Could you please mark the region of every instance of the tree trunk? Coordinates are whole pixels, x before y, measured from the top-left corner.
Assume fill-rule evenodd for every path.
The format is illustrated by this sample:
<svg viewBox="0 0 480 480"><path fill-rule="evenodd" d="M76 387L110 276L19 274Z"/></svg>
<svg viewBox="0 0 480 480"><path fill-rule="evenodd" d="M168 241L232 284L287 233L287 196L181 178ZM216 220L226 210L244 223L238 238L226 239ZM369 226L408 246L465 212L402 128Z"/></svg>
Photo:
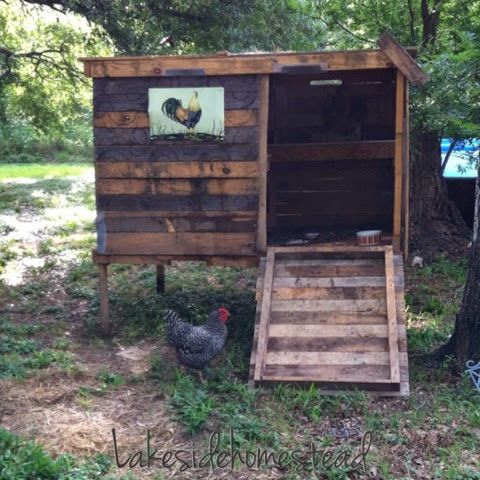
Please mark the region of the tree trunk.
<svg viewBox="0 0 480 480"><path fill-rule="evenodd" d="M440 138L436 132L426 130L422 131L412 132L413 144L411 183L411 235L410 239L412 251L416 254L428 259L443 253L451 257L456 257L464 255L470 237L470 233L456 206L448 197L446 185L441 173L441 161Z"/></svg>
<svg viewBox="0 0 480 480"><path fill-rule="evenodd" d="M461 305L459 313L457 315L453 334L447 343L436 352L434 354L435 357L440 358L450 355L454 356L457 369L461 371L465 370L465 365L468 360L473 360L476 364L480 359L480 233L479 229L480 209L480 169L479 167L477 178L476 187L475 218L472 245L470 250L469 259L469 268Z"/></svg>

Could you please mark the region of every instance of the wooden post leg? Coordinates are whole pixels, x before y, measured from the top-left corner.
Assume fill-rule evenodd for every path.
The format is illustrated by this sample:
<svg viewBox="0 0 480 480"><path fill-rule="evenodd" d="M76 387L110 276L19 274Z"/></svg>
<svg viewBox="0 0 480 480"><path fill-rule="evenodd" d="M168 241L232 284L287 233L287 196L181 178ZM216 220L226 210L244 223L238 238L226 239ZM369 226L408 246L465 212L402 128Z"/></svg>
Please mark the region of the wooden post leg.
<svg viewBox="0 0 480 480"><path fill-rule="evenodd" d="M102 330L105 335L111 335L111 324L109 314L108 286L108 264L102 264L98 263L99 271L99 284L100 306L100 316L101 326Z"/></svg>
<svg viewBox="0 0 480 480"><path fill-rule="evenodd" d="M157 265L156 270L156 290L158 294L164 293L165 289L165 266L163 265Z"/></svg>

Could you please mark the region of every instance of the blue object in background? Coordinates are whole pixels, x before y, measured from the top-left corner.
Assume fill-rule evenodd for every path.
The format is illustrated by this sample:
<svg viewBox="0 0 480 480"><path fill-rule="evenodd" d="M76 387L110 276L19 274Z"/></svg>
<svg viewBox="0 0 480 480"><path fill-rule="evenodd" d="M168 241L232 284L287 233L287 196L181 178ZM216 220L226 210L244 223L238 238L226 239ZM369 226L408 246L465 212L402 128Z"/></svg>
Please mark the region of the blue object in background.
<svg viewBox="0 0 480 480"><path fill-rule="evenodd" d="M444 177L451 178L475 178L477 174L476 168L472 166L470 161L471 155L478 151L480 147L480 139L475 139L472 141L463 141L458 143L451 154L443 175ZM441 146L442 162L451 144L451 139L445 137L441 142Z"/></svg>

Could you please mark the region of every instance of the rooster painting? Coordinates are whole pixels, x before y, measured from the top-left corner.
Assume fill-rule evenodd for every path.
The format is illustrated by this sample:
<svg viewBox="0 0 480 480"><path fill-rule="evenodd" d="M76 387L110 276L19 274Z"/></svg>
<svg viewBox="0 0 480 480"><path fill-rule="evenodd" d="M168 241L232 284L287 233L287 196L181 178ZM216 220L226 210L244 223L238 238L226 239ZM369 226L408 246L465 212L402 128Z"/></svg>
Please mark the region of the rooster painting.
<svg viewBox="0 0 480 480"><path fill-rule="evenodd" d="M191 87L148 88L148 110L150 133L150 140L187 142L191 143L212 142L220 142L225 140L225 116L224 87L197 87L192 85Z"/></svg>
<svg viewBox="0 0 480 480"><path fill-rule="evenodd" d="M171 310L167 310L165 317L167 328L167 338L170 344L176 349L178 361L183 365L200 371L200 378L204 381L201 372L212 360L220 355L224 348L227 335L226 323L230 314L224 307L212 311L206 323L202 325L195 326L182 320L177 313Z"/></svg>
<svg viewBox="0 0 480 480"><path fill-rule="evenodd" d="M189 133L193 133L195 128L201 117L202 112L201 107L198 101L198 92L194 91L192 96L189 101L187 109L183 108L181 100L172 97L167 99L162 105L162 110L165 115L172 120L183 125L187 128Z"/></svg>

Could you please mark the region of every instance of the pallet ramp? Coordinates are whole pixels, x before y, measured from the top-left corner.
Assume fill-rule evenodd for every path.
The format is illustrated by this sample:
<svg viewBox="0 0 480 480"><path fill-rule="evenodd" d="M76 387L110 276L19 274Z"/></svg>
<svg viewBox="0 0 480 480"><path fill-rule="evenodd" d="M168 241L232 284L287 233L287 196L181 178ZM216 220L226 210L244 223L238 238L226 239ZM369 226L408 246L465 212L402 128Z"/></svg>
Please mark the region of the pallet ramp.
<svg viewBox="0 0 480 480"><path fill-rule="evenodd" d="M402 396L409 394L408 365L405 320L403 263L401 255L395 255L391 246L355 247L318 245L298 247L268 247L266 258L262 259L257 282L257 306L255 330L250 366L250 384L265 385L281 382L318 384L324 394L354 389L369 390L379 395Z"/></svg>

